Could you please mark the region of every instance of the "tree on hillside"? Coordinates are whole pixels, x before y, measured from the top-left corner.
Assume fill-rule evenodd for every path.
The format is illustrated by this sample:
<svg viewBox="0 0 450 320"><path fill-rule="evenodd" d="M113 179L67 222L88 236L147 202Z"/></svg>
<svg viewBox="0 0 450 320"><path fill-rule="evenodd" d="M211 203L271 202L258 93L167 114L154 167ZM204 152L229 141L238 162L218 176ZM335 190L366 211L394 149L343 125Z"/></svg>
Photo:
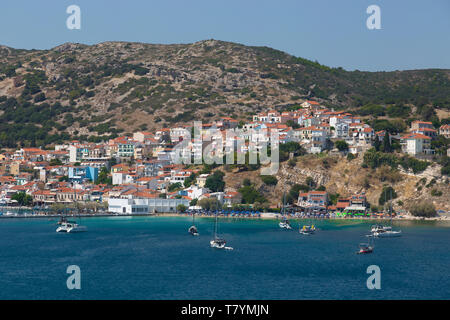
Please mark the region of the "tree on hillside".
<svg viewBox="0 0 450 320"><path fill-rule="evenodd" d="M112 177L108 177L109 173L106 167L102 167L99 174L97 179L96 184L103 184L112 185Z"/></svg>
<svg viewBox="0 0 450 320"><path fill-rule="evenodd" d="M381 143L381 142L378 135L375 135L375 138L374 145L373 145L376 151L380 151Z"/></svg>
<svg viewBox="0 0 450 320"><path fill-rule="evenodd" d="M309 185L309 188L315 188L316 184L316 183L313 178L308 176L305 181L305 183L308 187Z"/></svg>
<svg viewBox="0 0 450 320"><path fill-rule="evenodd" d="M168 190L168 192L171 192L182 189L182 184L179 182L169 185Z"/></svg>
<svg viewBox="0 0 450 320"><path fill-rule="evenodd" d="M278 183L278 179L274 176L270 175L261 175L260 177L263 182L267 185L276 185Z"/></svg>
<svg viewBox="0 0 450 320"><path fill-rule="evenodd" d="M347 151L349 147L348 143L342 140L339 140L335 142L335 144L336 148L340 151Z"/></svg>
<svg viewBox="0 0 450 320"><path fill-rule="evenodd" d="M209 189L213 192L220 192L224 191L225 183L223 179L224 175L223 171L217 170L215 172L206 179L205 187Z"/></svg>
<svg viewBox="0 0 450 320"><path fill-rule="evenodd" d="M383 205L393 199L397 198L397 194L393 187L389 186L384 186L379 198L379 205Z"/></svg>
<svg viewBox="0 0 450 320"><path fill-rule="evenodd" d="M308 192L310 189L310 187L306 185L302 184L294 184L290 189L286 196L286 203L291 204L296 203L298 199L300 191L304 192Z"/></svg>
<svg viewBox="0 0 450 320"><path fill-rule="evenodd" d="M63 164L60 159L54 158L56 159L51 159L49 163L50 166L54 166L61 165Z"/></svg>
<svg viewBox="0 0 450 320"><path fill-rule="evenodd" d="M267 201L267 199L256 189L255 189L254 185L246 185L248 186L243 186L239 189L238 190L242 195L242 203L246 204L263 203Z"/></svg>
<svg viewBox="0 0 450 320"><path fill-rule="evenodd" d="M433 217L437 215L437 213L435 207L432 202L431 202L424 200L425 201L417 202L413 203L410 207L410 211L413 216L426 217Z"/></svg>
<svg viewBox="0 0 450 320"><path fill-rule="evenodd" d="M203 210L217 210L221 208L221 204L219 200L215 198L205 198L198 201L197 205L201 206Z"/></svg>
<svg viewBox="0 0 450 320"><path fill-rule="evenodd" d="M14 194L11 198L12 200L16 200L20 206L27 206L31 205L33 200L31 195L26 194L26 193L21 191Z"/></svg>
<svg viewBox="0 0 450 320"><path fill-rule="evenodd" d="M383 137L382 150L383 152L388 153L392 152L392 147L390 141L390 137L389 132L386 131L385 134L384 139Z"/></svg>
<svg viewBox="0 0 450 320"><path fill-rule="evenodd" d="M184 183L184 187L187 188L189 187L195 182L196 178L196 174L194 173L192 173L189 177L185 179Z"/></svg>

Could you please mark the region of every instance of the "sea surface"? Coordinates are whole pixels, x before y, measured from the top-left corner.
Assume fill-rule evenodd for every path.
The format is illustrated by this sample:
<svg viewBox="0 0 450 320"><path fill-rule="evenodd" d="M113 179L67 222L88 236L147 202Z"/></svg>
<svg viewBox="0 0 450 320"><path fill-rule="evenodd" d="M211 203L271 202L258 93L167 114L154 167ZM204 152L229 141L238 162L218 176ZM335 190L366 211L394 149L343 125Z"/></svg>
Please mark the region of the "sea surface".
<svg viewBox="0 0 450 320"><path fill-rule="evenodd" d="M87 233L69 234L56 233L56 219L0 219L0 299L450 299L450 224L442 222L394 222L394 229L401 229L404 235L400 238L376 239L374 253L366 255L355 255L360 242L367 242L366 234L373 223L347 220L293 221L294 230L281 230L276 220L219 219L219 233L234 250L210 249L214 220L210 218L196 218L200 236L190 236L187 231L192 222L190 217L119 217L83 218L80 223L88 228ZM81 271L81 290L68 290L66 283L68 276L67 267L71 265L78 265ZM366 283L368 276L367 267L371 265L378 265L381 271L381 289L368 290ZM299 235L297 225L314 223L319 230L312 236Z"/></svg>

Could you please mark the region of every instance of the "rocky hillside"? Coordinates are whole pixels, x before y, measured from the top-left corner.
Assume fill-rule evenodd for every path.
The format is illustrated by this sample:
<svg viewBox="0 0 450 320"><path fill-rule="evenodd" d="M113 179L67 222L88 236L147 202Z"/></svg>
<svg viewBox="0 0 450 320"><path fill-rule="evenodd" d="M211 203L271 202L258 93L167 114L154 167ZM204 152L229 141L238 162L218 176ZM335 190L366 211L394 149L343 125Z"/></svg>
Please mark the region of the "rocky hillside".
<svg viewBox="0 0 450 320"><path fill-rule="evenodd" d="M221 116L229 116L242 120L250 119L251 115L261 110L274 107L280 110L296 105L305 99L313 98L329 106L337 108L358 108L369 103L381 104L383 109L394 104L408 105L408 109L399 109L404 117L431 118L440 110L447 116L450 103L450 70L421 70L389 72L349 72L339 68L331 68L266 47L251 47L233 43L214 40L207 40L191 44L159 45L138 43L108 42L90 46L67 43L49 50L19 50L0 46L0 147L13 147L18 142L27 145L40 145L71 138L89 138L93 141L141 129L151 129L199 119L208 122Z"/></svg>
<svg viewBox="0 0 450 320"><path fill-rule="evenodd" d="M221 169L226 172L225 183L229 190L238 190L242 186L244 178L250 179L257 190L263 194L273 207L279 206L284 192L288 193L291 187L296 184L306 185L308 177L312 178L315 187L324 186L329 194L337 194L341 197L348 197L356 193L365 192L368 200L372 205L379 205L379 199L384 186L392 186L397 194L392 207L397 211L407 210L410 204L418 200L428 200L434 203L436 209L450 210L450 188L447 176L441 174L441 166L435 163L431 164L425 171L415 174L410 171L406 171L400 167L396 170L386 166L374 169L362 167L363 155L351 160L339 155L326 156L306 155L298 158L295 166L291 166L288 162L283 162L277 175L278 183L274 186L265 185L259 176L260 170L238 172Z"/></svg>
<svg viewBox="0 0 450 320"><path fill-rule="evenodd" d="M229 116L243 120L249 119L252 114L270 107L285 108L296 104L307 98L314 98L327 105L338 108L357 107L367 103L380 103L385 107L389 104L401 103L418 107L412 110L423 112L423 107L434 107L429 116L436 115L435 108L447 112L450 105L450 70L422 70L395 72L349 72L339 68L334 69L266 47L251 47L223 41L209 40L190 44L163 45L117 42L107 42L91 46L67 43L50 50L18 50L2 46L0 52L0 146L13 146L18 142L39 145L74 137L100 139L141 129L151 129L199 119L208 122L221 116Z"/></svg>

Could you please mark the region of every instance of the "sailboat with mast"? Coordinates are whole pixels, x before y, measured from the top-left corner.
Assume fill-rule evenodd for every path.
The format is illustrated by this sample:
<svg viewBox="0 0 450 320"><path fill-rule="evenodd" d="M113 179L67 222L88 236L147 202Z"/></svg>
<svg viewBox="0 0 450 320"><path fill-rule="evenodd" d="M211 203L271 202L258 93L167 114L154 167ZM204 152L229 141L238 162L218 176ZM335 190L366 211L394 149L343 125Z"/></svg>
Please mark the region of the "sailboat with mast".
<svg viewBox="0 0 450 320"><path fill-rule="evenodd" d="M192 225L188 230L189 233L193 236L199 236L198 230L195 224L195 212L193 212L192 215Z"/></svg>
<svg viewBox="0 0 450 320"><path fill-rule="evenodd" d="M390 224L389 226L377 225L371 227L371 237L385 238L400 237L402 234L401 230L397 231L392 230L392 190L390 190L390 199L388 203L388 213L390 217ZM385 191L385 204L386 202L386 189Z"/></svg>
<svg viewBox="0 0 450 320"><path fill-rule="evenodd" d="M59 225L57 229L56 230L57 233L71 233L84 232L88 231L86 226L82 226L75 222L76 221L71 221L67 220L65 216L63 215L58 223ZM79 219L80 219L78 207L77 203L76 190L74 187L74 193L75 207L78 214Z"/></svg>
<svg viewBox="0 0 450 320"><path fill-rule="evenodd" d="M292 229L292 228L288 219L286 218L285 213L285 192L283 192L283 201L281 213L282 215L282 221L279 222L279 226L281 229L285 229L289 230Z"/></svg>
<svg viewBox="0 0 450 320"><path fill-rule="evenodd" d="M233 248L231 247L227 247L226 244L226 240L218 237L218 220L217 211L215 215L214 232L214 238L210 241L210 245L212 248L221 249L233 250Z"/></svg>

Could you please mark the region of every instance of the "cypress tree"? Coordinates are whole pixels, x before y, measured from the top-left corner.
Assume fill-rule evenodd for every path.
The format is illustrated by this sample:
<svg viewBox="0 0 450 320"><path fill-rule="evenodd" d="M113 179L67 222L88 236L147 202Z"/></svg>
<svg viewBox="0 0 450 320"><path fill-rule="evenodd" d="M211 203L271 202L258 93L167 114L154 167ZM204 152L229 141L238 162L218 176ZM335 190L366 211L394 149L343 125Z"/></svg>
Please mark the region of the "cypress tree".
<svg viewBox="0 0 450 320"><path fill-rule="evenodd" d="M388 132L386 131L383 141L383 150L385 153L389 153L393 151L392 150L390 142L390 137Z"/></svg>

